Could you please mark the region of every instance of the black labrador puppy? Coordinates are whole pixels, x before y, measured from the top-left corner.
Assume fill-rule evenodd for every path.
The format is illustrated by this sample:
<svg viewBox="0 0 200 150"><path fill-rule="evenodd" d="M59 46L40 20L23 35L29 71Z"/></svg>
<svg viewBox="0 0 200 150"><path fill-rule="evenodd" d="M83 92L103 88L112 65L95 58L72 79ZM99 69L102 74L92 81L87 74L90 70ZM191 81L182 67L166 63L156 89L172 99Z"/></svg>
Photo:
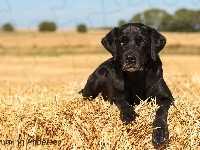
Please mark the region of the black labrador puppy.
<svg viewBox="0 0 200 150"><path fill-rule="evenodd" d="M113 57L109 59L100 65L89 77L85 86L81 91L82 95L87 99L97 97L99 93L102 93L103 98L111 103L116 104L120 111L120 116L121 120L125 123L130 123L136 119L137 115L134 110L134 105L140 103L140 99L144 100L150 97L156 97L156 103L160 106L156 113L155 119L153 125L154 130L153 131L152 140L155 145L159 146L167 141L169 137L167 122L168 110L170 106L173 101L173 98L171 93L163 78L162 63L158 55L165 45L166 41L165 37L159 33L153 28L147 26L140 23L129 23L113 29L101 40L103 46L111 53Z"/></svg>

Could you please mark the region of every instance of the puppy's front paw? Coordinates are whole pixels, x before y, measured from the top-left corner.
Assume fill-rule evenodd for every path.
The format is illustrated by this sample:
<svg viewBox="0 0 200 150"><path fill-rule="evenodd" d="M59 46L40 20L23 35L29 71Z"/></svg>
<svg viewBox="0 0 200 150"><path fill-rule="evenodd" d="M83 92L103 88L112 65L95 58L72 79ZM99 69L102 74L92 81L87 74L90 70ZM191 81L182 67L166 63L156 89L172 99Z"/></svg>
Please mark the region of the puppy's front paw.
<svg viewBox="0 0 200 150"><path fill-rule="evenodd" d="M91 96L86 92L85 91L83 88L80 92L79 90L79 95L80 93L83 97L83 100L93 100L93 97Z"/></svg>
<svg viewBox="0 0 200 150"><path fill-rule="evenodd" d="M128 124L129 124L136 119L136 117L140 116L133 110L133 107L129 106L131 107L126 107L122 109L120 113L120 117L123 123Z"/></svg>
<svg viewBox="0 0 200 150"><path fill-rule="evenodd" d="M169 139L169 135L167 123L165 120L161 119L158 119L154 121L153 125L154 131L153 129L152 141L155 146L159 146L163 144Z"/></svg>

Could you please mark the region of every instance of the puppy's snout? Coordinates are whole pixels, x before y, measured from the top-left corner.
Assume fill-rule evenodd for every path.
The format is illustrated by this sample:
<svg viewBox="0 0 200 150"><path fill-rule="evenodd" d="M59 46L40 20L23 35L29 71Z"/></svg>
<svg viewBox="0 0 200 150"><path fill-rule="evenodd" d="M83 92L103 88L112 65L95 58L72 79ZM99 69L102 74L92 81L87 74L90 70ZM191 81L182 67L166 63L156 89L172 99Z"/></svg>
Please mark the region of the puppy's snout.
<svg viewBox="0 0 200 150"><path fill-rule="evenodd" d="M136 59L134 55L128 55L127 57L127 61L132 63L136 63L135 62Z"/></svg>

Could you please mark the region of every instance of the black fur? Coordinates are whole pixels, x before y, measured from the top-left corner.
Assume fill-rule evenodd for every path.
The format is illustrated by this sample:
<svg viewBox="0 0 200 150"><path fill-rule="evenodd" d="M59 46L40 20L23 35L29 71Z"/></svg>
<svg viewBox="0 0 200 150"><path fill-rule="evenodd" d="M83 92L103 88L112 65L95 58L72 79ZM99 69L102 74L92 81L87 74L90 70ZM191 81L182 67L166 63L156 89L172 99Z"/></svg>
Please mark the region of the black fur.
<svg viewBox="0 0 200 150"><path fill-rule="evenodd" d="M152 28L142 24L138 23L129 23L113 29L102 39L102 45L111 53L113 57L101 64L89 77L85 86L81 91L82 94L86 99L90 97L95 98L100 93L102 93L103 98L111 103L115 103L120 110L120 116L121 120L125 123L131 123L138 116L135 112L133 106L140 103L140 99L144 100L150 97L156 97L156 103L160 106L156 113L155 119L153 125L154 129L153 131L152 140L155 145L159 146L167 141L169 137L167 122L168 110L170 106L173 101L173 98L171 93L163 78L162 63L158 55L165 45L166 41L165 37L156 30Z"/></svg>

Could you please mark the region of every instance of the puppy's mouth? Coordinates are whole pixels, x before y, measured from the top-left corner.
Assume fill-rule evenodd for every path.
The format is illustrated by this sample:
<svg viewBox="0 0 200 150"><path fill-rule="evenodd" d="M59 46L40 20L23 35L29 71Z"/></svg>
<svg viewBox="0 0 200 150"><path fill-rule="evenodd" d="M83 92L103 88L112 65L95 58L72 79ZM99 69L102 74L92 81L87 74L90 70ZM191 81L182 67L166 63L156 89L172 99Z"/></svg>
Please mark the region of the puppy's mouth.
<svg viewBox="0 0 200 150"><path fill-rule="evenodd" d="M123 65L122 66L122 71L126 71L131 72L140 71L144 70L144 67L136 66L125 64Z"/></svg>
<svg viewBox="0 0 200 150"><path fill-rule="evenodd" d="M124 71L133 72L138 71L142 71L143 69L143 67L139 67L141 68L133 68L121 69Z"/></svg>

